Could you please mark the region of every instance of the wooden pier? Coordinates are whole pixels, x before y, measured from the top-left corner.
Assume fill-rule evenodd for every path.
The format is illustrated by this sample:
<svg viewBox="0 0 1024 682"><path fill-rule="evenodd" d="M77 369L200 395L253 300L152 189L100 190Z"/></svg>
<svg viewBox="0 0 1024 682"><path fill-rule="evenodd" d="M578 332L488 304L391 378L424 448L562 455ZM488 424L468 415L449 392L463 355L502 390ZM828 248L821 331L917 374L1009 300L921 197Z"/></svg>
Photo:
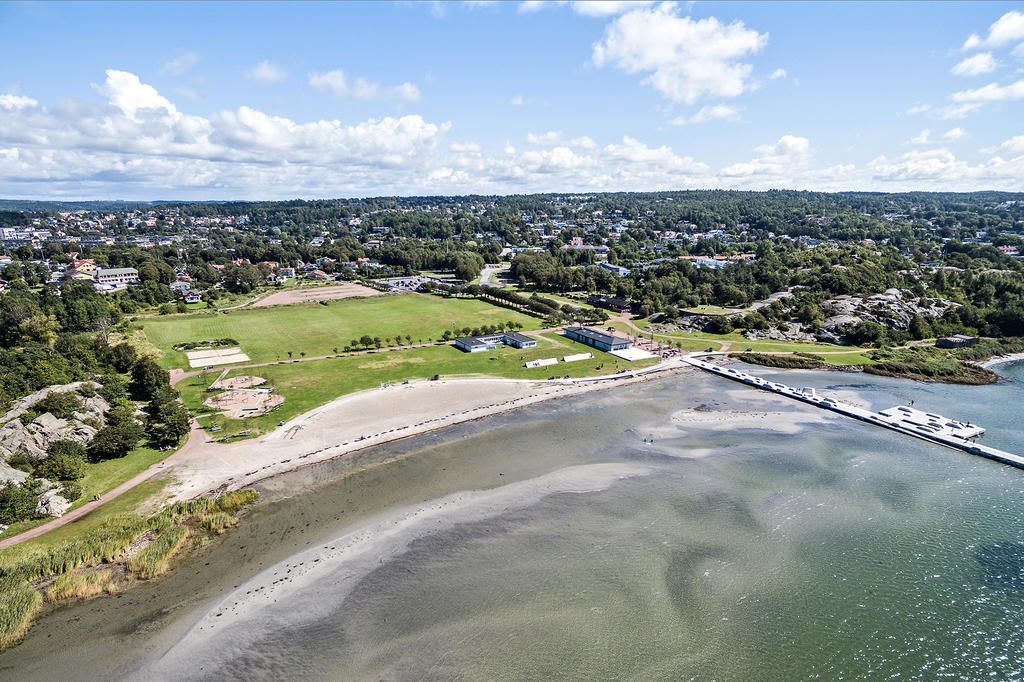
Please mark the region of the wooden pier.
<svg viewBox="0 0 1024 682"><path fill-rule="evenodd" d="M683 361L697 368L749 386L781 395L884 428L1024 469L1024 457L976 443L973 439L983 434L985 430L978 426L951 419L932 413L922 412L906 406L897 406L878 413L827 397L818 396L814 388L800 389L776 382L769 381L734 368L721 366L701 359L701 353L684 357Z"/></svg>

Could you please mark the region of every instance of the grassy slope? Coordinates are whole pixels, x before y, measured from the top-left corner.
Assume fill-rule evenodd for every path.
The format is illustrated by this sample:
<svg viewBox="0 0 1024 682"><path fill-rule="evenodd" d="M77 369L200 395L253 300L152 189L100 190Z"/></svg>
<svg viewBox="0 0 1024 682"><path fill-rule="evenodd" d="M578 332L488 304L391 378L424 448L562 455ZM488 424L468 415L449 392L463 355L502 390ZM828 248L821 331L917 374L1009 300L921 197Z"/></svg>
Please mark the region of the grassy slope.
<svg viewBox="0 0 1024 682"><path fill-rule="evenodd" d="M145 481L86 515L67 524L58 527L38 537L0 551L0 560L7 560L30 553L38 549L51 546L74 539L84 532L101 526L112 516L136 511L143 502L162 491L169 479Z"/></svg>
<svg viewBox="0 0 1024 682"><path fill-rule="evenodd" d="M412 336L413 342L440 337L444 330L513 321L523 324L526 329L541 326L539 320L516 311L496 306L474 299L450 299L414 294L402 294L335 301L326 306L313 303L269 308L242 309L226 313L172 316L144 320L145 336L165 354L159 360L164 367L189 367L184 353L173 351L172 346L180 342L228 338L235 338L254 362L265 362L287 357L288 350L297 358L300 352L313 356L332 354L334 347L343 348L351 339L366 335L384 337L400 334Z"/></svg>
<svg viewBox="0 0 1024 682"><path fill-rule="evenodd" d="M172 454L173 450L161 451L146 447L140 447L121 458L86 464L86 476L76 482L84 490L80 498L72 503L70 511L78 508L92 500L94 493L102 495L156 463ZM23 521L11 525L0 537L7 538L48 522L50 518L46 518Z"/></svg>
<svg viewBox="0 0 1024 682"><path fill-rule="evenodd" d="M509 378L546 379L553 375L579 377L613 373L622 368L639 369L658 362L649 360L630 363L555 334L543 334L537 348L521 350L501 345L493 351L468 354L448 345L385 352L308 362L282 363L256 369L232 371L230 375L257 374L266 378L286 400L281 408L265 416L248 420L248 429L266 431L276 426L279 421L289 419L342 395L378 386L383 382L431 378L435 373L447 378L459 376L499 376ZM198 409L204 396L201 390L219 374L211 372L202 380L198 377L187 379L178 385L189 408ZM532 369L522 367L525 360L556 357L582 352L592 352L595 359ZM225 435L245 428L242 421L223 421Z"/></svg>

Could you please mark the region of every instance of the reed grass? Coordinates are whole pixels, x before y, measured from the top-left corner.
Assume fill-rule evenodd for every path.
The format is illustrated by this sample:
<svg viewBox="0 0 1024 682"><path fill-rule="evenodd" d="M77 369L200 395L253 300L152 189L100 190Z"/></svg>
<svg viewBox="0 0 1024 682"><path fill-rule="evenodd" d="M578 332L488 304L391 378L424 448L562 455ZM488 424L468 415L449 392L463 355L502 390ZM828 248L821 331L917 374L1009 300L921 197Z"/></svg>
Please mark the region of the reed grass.
<svg viewBox="0 0 1024 682"><path fill-rule="evenodd" d="M33 619L42 604L42 595L22 580L12 577L0 579L0 651L19 643L31 625Z"/></svg>
<svg viewBox="0 0 1024 682"><path fill-rule="evenodd" d="M200 518L200 523L202 527L209 531L215 532L219 534L224 532L228 528L237 524L237 519L232 515L226 512L220 511L213 511L208 513Z"/></svg>
<svg viewBox="0 0 1024 682"><path fill-rule="evenodd" d="M46 601L53 602L68 599L87 599L112 590L114 578L112 572L108 569L81 573L66 573L58 577L45 591Z"/></svg>
<svg viewBox="0 0 1024 682"><path fill-rule="evenodd" d="M255 501L259 496L259 492L251 489L241 489L243 490L232 491L224 493L216 499L216 506L222 511L230 513L234 513L242 507Z"/></svg>
<svg viewBox="0 0 1024 682"><path fill-rule="evenodd" d="M128 560L127 567L141 579L150 579L163 574L168 570L170 561L174 554L183 546L189 535L190 531L187 526L180 525L171 527L160 532L153 541Z"/></svg>

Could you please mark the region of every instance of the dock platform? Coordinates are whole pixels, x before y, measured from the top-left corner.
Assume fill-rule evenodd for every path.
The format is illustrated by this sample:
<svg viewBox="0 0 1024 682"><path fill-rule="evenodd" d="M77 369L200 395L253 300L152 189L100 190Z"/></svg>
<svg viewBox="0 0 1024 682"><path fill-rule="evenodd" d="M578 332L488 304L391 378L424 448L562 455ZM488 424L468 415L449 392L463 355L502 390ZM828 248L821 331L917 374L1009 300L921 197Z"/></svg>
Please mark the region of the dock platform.
<svg viewBox="0 0 1024 682"><path fill-rule="evenodd" d="M830 398L818 396L814 388L797 388L764 379L732 367L726 367L700 359L701 353L683 357L685 363L708 372L749 386L781 395L868 423L941 445L953 448L1024 469L1024 457L976 443L972 440L985 432L981 427L914 409L908 406L899 406L876 412Z"/></svg>

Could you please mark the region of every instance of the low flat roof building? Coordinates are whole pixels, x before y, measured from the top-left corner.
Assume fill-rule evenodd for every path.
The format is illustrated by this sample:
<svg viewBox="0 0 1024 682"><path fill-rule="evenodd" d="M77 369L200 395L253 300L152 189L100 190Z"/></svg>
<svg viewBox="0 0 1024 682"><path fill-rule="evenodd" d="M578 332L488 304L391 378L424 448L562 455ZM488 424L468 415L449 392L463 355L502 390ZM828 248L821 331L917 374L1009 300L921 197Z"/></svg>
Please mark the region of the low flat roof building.
<svg viewBox="0 0 1024 682"><path fill-rule="evenodd" d="M627 312L631 312L631 303L626 300L613 297L609 297L598 295L589 295L587 301L588 303L595 306L622 313Z"/></svg>
<svg viewBox="0 0 1024 682"><path fill-rule="evenodd" d="M108 269L95 269L95 280L100 283L107 284L131 284L139 282L139 278L138 271L134 268L112 268Z"/></svg>
<svg viewBox="0 0 1024 682"><path fill-rule="evenodd" d="M531 337L515 332L507 331L501 333L477 337L460 337L455 340L455 346L467 352L477 352L494 349L501 343L517 348L532 348L537 346L537 341Z"/></svg>
<svg viewBox="0 0 1024 682"><path fill-rule="evenodd" d="M608 352L615 350L623 350L632 346L632 342L627 338L608 333L588 327L582 326L573 326L565 329L564 334L571 339L599 349Z"/></svg>

